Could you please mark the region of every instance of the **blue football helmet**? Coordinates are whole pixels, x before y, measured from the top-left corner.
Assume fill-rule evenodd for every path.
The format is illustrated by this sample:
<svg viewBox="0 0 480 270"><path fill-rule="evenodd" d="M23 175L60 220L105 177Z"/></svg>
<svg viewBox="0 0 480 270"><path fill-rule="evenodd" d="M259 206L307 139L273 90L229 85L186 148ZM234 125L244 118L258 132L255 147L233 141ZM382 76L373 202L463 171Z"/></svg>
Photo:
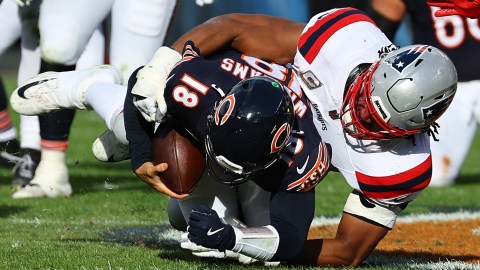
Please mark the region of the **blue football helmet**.
<svg viewBox="0 0 480 270"><path fill-rule="evenodd" d="M220 183L231 185L240 184L257 176L278 160L290 137L295 114L292 101L286 88L279 82L269 77L259 76L243 80L236 84L216 106L209 116L205 142L208 172L210 176Z"/></svg>

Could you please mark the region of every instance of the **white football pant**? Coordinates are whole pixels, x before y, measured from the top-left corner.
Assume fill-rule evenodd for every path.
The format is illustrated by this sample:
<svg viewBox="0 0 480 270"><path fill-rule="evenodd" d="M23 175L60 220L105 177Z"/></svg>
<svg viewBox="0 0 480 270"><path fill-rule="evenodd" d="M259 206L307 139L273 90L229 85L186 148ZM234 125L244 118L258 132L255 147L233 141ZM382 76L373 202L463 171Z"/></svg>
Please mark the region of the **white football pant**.
<svg viewBox="0 0 480 270"><path fill-rule="evenodd" d="M147 62L158 48L162 46L175 5L176 0L73 0L69 1L59 0L43 0L39 24L41 37L41 51L43 59L49 62L71 65L76 63L94 30L105 20L110 11L112 15L111 26L111 34L109 54L111 64L121 69L124 74L125 83L134 70Z"/></svg>

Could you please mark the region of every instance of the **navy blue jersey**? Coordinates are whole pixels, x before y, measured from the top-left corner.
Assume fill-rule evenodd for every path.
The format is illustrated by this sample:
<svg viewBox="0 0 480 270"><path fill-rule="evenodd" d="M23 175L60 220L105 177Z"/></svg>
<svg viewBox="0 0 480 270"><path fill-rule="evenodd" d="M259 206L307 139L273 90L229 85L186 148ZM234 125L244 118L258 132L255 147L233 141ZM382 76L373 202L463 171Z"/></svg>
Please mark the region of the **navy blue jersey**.
<svg viewBox="0 0 480 270"><path fill-rule="evenodd" d="M264 75L273 76L288 86L294 80L292 70L232 51L226 52L212 58L206 59L199 56L191 45L187 45L184 55L183 62L175 67L170 74L164 95L167 105L168 113L199 140L203 142L205 137L207 117L212 111L216 103L235 85L241 80L255 76ZM329 152L326 145L322 143L321 139L313 123L313 117L305 97L298 98L293 90L289 94L294 97L295 108L297 113L293 128L293 134L290 145L283 154L282 161L271 169L256 182L265 187L275 188L271 184L280 184L279 188L284 190L307 191L311 189L323 178L329 167ZM273 179L268 179L270 174ZM278 175L279 170L282 174Z"/></svg>
<svg viewBox="0 0 480 270"><path fill-rule="evenodd" d="M263 188L272 192L270 211L271 224L275 227L280 236L280 244L274 260L288 260L300 252L306 239L309 227L314 214L314 188L328 172L331 158L331 150L329 145L323 143L313 123L313 116L308 102L295 79L292 70L284 66L274 64L233 51L224 52L208 59L200 56L197 50L191 42L187 42L184 49L182 61L173 69L168 78L164 95L167 106L167 113L189 131L202 146L205 138L207 117L213 110L217 102L236 84L241 80L255 76L264 75L273 77L287 86L294 104L296 116L292 130L292 137L280 160L270 167L254 181ZM145 162L151 161L151 147L150 142L153 135L154 124L146 122L133 105L131 90L136 80L136 72L130 77L129 88L125 102L125 123L132 160L132 168L135 170Z"/></svg>
<svg viewBox="0 0 480 270"><path fill-rule="evenodd" d="M459 16L448 16L440 18L434 16L433 14L436 8L430 7L426 4L426 0L421 1L415 0L405 0L408 12L412 20L413 42L415 43L432 45L442 50L451 58L457 69L459 81L467 81L480 79L480 73L477 67L480 60L480 25L478 19L472 19Z"/></svg>

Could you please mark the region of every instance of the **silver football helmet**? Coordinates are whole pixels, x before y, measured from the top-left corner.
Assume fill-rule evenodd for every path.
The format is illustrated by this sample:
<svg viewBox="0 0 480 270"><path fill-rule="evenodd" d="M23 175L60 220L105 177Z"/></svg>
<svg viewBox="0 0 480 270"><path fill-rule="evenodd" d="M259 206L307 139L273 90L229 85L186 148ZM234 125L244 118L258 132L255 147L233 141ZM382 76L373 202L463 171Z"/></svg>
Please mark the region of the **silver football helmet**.
<svg viewBox="0 0 480 270"><path fill-rule="evenodd" d="M443 114L450 104L455 94L457 86L457 74L454 64L443 52L434 47L426 45L411 45L385 53L351 84L345 96L341 111L341 119L344 130L354 138L374 140L389 139L403 137L424 131L428 131L437 119Z"/></svg>

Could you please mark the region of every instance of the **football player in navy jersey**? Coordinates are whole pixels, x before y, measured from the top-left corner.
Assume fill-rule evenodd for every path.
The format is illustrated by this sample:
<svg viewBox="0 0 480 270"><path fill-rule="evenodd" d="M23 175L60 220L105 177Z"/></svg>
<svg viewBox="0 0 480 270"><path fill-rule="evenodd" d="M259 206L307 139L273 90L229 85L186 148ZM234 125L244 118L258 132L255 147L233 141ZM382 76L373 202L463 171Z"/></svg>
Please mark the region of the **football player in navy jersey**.
<svg viewBox="0 0 480 270"><path fill-rule="evenodd" d="M206 139L206 129L208 117L216 103L223 96L228 100L228 91L240 80L262 75L268 75L289 86L288 90L293 100L293 106L296 116L293 126L288 128L293 131L280 160L260 175L255 175L254 171L259 169L264 170L267 162L251 168L253 180L267 191L272 192L270 200L270 227L262 227L257 231L237 231L225 238L219 246L206 246L210 248L224 250L228 248L237 251L250 243L242 243L243 238L254 242L256 249L253 254L245 254L257 259L268 260L289 260L302 249L313 216L314 204L314 187L325 175L329 168L330 152L327 145L323 144L313 125L312 114L291 70L283 66L273 64L232 51L206 59L198 57L198 53L188 41L182 60L170 73L167 88L171 93L164 95L168 113L179 119L182 123L194 136L202 141ZM247 156L249 160L244 160L243 164L254 161L255 152L259 152L266 145L254 144L257 137L265 137L260 132L244 131L245 123L237 123L238 127L216 136L211 133L208 145L229 145L232 149L206 149L212 168L211 174L216 180L230 185L251 178L241 174L217 174L222 168L222 160L217 158L221 152L229 152L235 156ZM129 92L125 100L125 122L132 159L132 166L140 177L153 186L159 183L156 179L152 181L151 158L136 152L147 152L148 148L142 149L141 144L149 140L143 128L148 124L153 131L154 122L147 123L137 110L134 104L135 96ZM221 224L204 223L199 216L198 227L190 225L191 236L201 242L220 235L204 238L209 229L219 229ZM195 208L199 201L186 198L179 203L192 205L181 211L187 218L192 208L197 215L206 216L213 219L217 214L206 208ZM213 196L226 188L219 187L212 189L210 185L200 183L199 190L195 190L193 196L209 193ZM257 95L256 103L270 102L273 96L268 94ZM251 234L263 237L263 240L250 240ZM252 117L251 122L260 120ZM297 205L302 205L302 209L298 209ZM239 246L227 246L235 243ZM247 211L246 216L253 215ZM236 242L233 236L239 237ZM215 124L209 129L215 129ZM138 160L135 156L144 158ZM232 136L239 133L239 137ZM247 221L247 225L253 224Z"/></svg>
<svg viewBox="0 0 480 270"><path fill-rule="evenodd" d="M162 183L157 173L165 171L166 164L152 164L151 139L154 133L155 123L147 121L137 109L135 102L140 98L131 92L138 76L136 72L130 77L128 88L120 86L122 79L118 69L111 66L101 66L81 71L41 74L16 90L11 97L12 107L22 114L42 114L65 108L92 108L102 117L123 143L129 145L132 168L138 177L158 191L176 199L185 218L190 218L189 238L196 243L216 250L249 251L243 255L262 260L289 260L299 253L303 247L314 212L314 188L328 172L331 158L330 146L323 143L313 124L313 115L291 69L233 51L229 51L206 58L200 57L193 43L187 42L184 47L180 61L169 73L164 96L167 106L166 115L186 128L205 148L210 177L203 177L190 195L175 194ZM239 200L242 208L242 219L250 228L229 225L222 222L219 217L229 218ZM239 197L225 198L239 191ZM196 215L198 223L193 225ZM218 200L224 204L219 207ZM189 245L194 251L198 249Z"/></svg>
<svg viewBox="0 0 480 270"><path fill-rule="evenodd" d="M400 21L408 14L412 25L413 37L413 42L432 45L439 48L447 54L456 66L458 74L458 92L448 111L438 122L442 131L438 136L438 142L431 142L433 169L431 185L440 186L450 185L456 181L460 174L460 170L475 136L480 120L480 73L476 67L480 59L480 49L479 20L464 18L458 15L453 15L439 18L434 15L438 8L428 6L426 0L421 1L407 0L372 0L371 5L372 17L388 37L393 37Z"/></svg>
<svg viewBox="0 0 480 270"><path fill-rule="evenodd" d="M369 17L359 10L352 8L339 8L316 14L306 25L281 18L263 15L243 14L228 14L214 18L194 28L171 46L178 52L185 40L193 40L202 53L206 55L229 46L247 54L278 63L292 63L297 78L314 114L314 125L324 141L332 146L332 164L344 177L353 190L347 199L335 239L322 239L308 240L302 251L293 261L316 265L351 266L360 265L394 225L398 214L429 185L432 174L432 161L429 136L436 136L437 130L436 121L448 107L456 92L457 75L454 65L444 53L435 47L421 44L398 48L388 39ZM137 103L137 108L145 114L148 122L162 119L165 101L161 93L164 83L152 80L151 72L169 70L173 61L165 61L166 57L177 52L165 50L160 55L155 55L146 67L139 71L140 76L133 91L146 97L142 104ZM189 237L193 242L209 248L218 246L219 239L209 241L207 229L203 235L203 240L199 240L196 231L189 230ZM200 219L204 224L213 224L204 209L205 215L192 212L189 225L197 228ZM239 252L255 258L255 249L246 249Z"/></svg>

